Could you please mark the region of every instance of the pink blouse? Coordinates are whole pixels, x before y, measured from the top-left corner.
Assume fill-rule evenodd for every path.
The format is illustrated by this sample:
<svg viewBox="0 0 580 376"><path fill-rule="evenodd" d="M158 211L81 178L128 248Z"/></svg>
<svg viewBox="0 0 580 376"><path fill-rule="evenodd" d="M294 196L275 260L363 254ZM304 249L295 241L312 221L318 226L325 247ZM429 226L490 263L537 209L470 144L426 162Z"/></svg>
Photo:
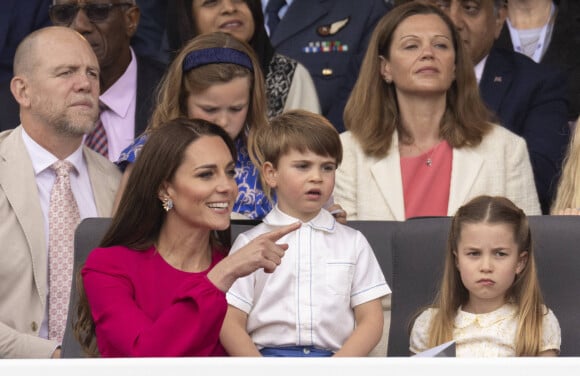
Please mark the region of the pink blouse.
<svg viewBox="0 0 580 376"><path fill-rule="evenodd" d="M450 145L444 140L426 152L419 156L400 158L403 187L405 214L406 219L413 217L428 216L444 216L448 215L448 206L452 165L453 151Z"/></svg>
<svg viewBox="0 0 580 376"><path fill-rule="evenodd" d="M194 356L227 356L219 340L219 334L227 308L225 294L211 283L206 275L224 256L218 250L214 250L211 265L206 271L198 273L189 273L174 268L165 261L153 247L143 251L133 250L120 245L106 248L97 248L91 252L81 273L84 286L96 327L96 335L99 352L104 357L165 357Z"/></svg>

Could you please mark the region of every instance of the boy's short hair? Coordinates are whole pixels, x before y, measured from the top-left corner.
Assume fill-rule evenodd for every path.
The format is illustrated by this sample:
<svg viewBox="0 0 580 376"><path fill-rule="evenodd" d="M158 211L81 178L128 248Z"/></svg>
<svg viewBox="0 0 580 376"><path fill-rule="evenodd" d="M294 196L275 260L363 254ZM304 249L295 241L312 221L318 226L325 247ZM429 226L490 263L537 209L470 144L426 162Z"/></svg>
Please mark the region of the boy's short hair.
<svg viewBox="0 0 580 376"><path fill-rule="evenodd" d="M256 166L260 170L264 192L270 197L270 189L264 181L262 167L265 162L270 162L276 168L281 157L293 150L301 152L310 151L318 155L334 158L337 165L341 164L343 151L339 135L336 129L324 116L307 111L295 109L285 112L271 119L270 126L255 132L250 138L249 147L252 160Z"/></svg>

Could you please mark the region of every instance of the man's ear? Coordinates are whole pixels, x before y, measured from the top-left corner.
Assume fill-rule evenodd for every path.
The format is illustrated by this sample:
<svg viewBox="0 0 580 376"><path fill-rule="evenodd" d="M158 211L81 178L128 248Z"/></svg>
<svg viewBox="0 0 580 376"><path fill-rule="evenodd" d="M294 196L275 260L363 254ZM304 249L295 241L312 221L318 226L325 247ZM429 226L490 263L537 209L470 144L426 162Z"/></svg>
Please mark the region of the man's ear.
<svg viewBox="0 0 580 376"><path fill-rule="evenodd" d="M263 174L264 180L269 187L275 189L277 186L277 178L278 174L277 170L273 165L271 162L265 162L262 167Z"/></svg>
<svg viewBox="0 0 580 376"><path fill-rule="evenodd" d="M140 18L140 9L136 6L132 6L125 11L125 19L127 35L129 38L133 37L137 30Z"/></svg>
<svg viewBox="0 0 580 376"><path fill-rule="evenodd" d="M10 88L11 92L15 99L21 107L30 107L30 97L28 91L28 82L25 77L16 76L12 78L10 84Z"/></svg>

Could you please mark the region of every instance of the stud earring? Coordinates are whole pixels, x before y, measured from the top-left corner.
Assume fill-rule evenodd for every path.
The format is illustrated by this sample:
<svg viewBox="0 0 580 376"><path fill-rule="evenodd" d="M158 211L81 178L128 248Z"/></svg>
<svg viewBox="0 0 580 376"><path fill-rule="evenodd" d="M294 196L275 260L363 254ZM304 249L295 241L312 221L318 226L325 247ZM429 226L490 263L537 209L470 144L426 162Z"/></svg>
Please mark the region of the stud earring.
<svg viewBox="0 0 580 376"><path fill-rule="evenodd" d="M166 212L170 211L173 207L174 205L172 199L168 197L166 197L162 200L162 204L163 208Z"/></svg>
<svg viewBox="0 0 580 376"><path fill-rule="evenodd" d="M392 82L392 80L388 78L385 77L384 80L387 84L391 84Z"/></svg>

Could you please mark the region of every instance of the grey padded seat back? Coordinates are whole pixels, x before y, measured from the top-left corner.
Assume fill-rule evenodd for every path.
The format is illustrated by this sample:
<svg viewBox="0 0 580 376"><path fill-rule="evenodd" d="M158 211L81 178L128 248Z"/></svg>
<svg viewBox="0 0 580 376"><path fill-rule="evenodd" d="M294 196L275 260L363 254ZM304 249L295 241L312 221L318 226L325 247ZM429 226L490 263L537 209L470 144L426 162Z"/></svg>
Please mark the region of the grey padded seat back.
<svg viewBox="0 0 580 376"><path fill-rule="evenodd" d="M539 280L546 305L553 310L558 319L562 332L561 356L580 356L580 266L580 216L531 216L530 220Z"/></svg>
<svg viewBox="0 0 580 376"><path fill-rule="evenodd" d="M357 220L355 221L349 221L347 225L356 229L363 233L373 249L387 282L392 289L393 278L392 277L393 270L392 245L393 235L401 222L395 221L371 221Z"/></svg>
<svg viewBox="0 0 580 376"><path fill-rule="evenodd" d="M422 218L412 219L401 223L393 238L393 291L391 325L389 336L388 356L409 356L409 326L412 318L423 307L431 303L438 288L443 268L444 255L450 223L450 217ZM530 221L539 280L546 304L553 310L560 323L562 334L561 356L580 356L580 326L577 321L580 316L580 299L577 294L580 289L580 216L530 216Z"/></svg>
<svg viewBox="0 0 580 376"><path fill-rule="evenodd" d="M67 358L77 358L84 357L80 345L74 336L73 331L73 325L76 318L76 305L78 301L78 291L76 282L76 278L90 251L97 247L108 228L111 222L111 218L85 218L77 227L75 232L74 251L73 278L66 327L62 347L62 357Z"/></svg>
<svg viewBox="0 0 580 376"><path fill-rule="evenodd" d="M393 273L391 319L387 356L409 356L409 329L410 321L420 308L430 303L435 295L443 268L443 257L451 219L447 217L435 217L433 218L414 218L400 223L393 235L392 245L393 259Z"/></svg>
<svg viewBox="0 0 580 376"><path fill-rule="evenodd" d="M367 238L373 248L387 280L393 291L391 325L389 335L388 356L409 356L409 322L418 310L431 302L439 284L450 221L449 217L411 219L405 222L385 221L351 221L348 225L361 231ZM562 329L561 356L580 356L580 327L577 323L580 316L580 299L577 294L580 289L580 216L531 216L530 220L534 242L539 277L546 303L556 313ZM75 256L73 274L77 274L92 249L96 248L111 222L111 218L87 218L80 223L75 234ZM63 357L74 358L83 356L79 345L72 333L73 318L76 317L77 287L73 279L68 320L63 343ZM232 221L232 238L256 225L259 221Z"/></svg>

